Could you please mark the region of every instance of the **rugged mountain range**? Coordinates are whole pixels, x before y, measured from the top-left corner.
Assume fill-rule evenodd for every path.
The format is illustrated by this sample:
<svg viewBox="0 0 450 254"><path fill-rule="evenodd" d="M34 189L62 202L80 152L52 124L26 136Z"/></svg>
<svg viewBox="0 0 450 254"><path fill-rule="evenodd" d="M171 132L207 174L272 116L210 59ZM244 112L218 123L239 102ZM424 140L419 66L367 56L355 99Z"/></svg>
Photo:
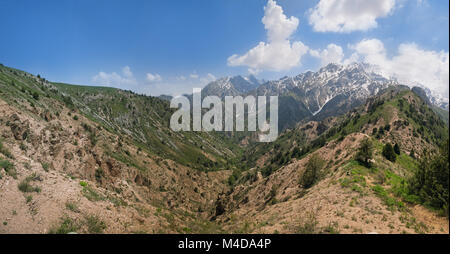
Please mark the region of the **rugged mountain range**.
<svg viewBox="0 0 450 254"><path fill-rule="evenodd" d="M377 74L372 71L373 67L367 64L356 63L345 66L334 64L330 64L322 68L316 72L309 71L293 77L286 77L274 81L270 81L260 84L256 81L252 82L246 82L241 76L220 79L207 85L202 92L203 95L232 96L240 95L244 96L249 95L275 95L279 96L279 124L281 129L292 127L299 122L313 120L321 120L330 116L336 116L347 112L351 109L364 103L366 99L377 94L390 86L402 86L395 80L386 78ZM445 104L442 99L439 99L431 94L431 90L424 90L426 95L434 105L445 108Z"/></svg>
<svg viewBox="0 0 450 254"><path fill-rule="evenodd" d="M438 111L424 96L425 90L409 88L365 71L362 65L345 66L329 65L315 73L311 72L270 82L260 82L251 77L224 78L209 87L221 90L222 96L236 94L280 94L280 118L284 117L286 127L275 142L266 144L249 142L253 134L239 135L238 141L233 134L218 132L172 132L168 124L172 111L166 97L156 98L114 88L80 86L49 82L42 77L0 65L0 223L0 233L305 233L448 233L448 206L442 204L446 194L437 177L430 188L414 192L411 180L419 171L436 164L440 170L435 177L448 173L448 166L439 166L442 159L429 163L424 159L438 154L442 141L448 140L448 125L440 119L449 111ZM358 151L365 138L373 145L371 168L357 160ZM389 144L397 144L395 159L386 156L384 149ZM305 186L304 179L311 178L311 164L316 170L311 183ZM441 194L438 201L428 199L425 193Z"/></svg>
<svg viewBox="0 0 450 254"><path fill-rule="evenodd" d="M449 99L434 91L432 91L428 88L424 86L421 84L417 84L416 87L422 88L431 104L437 107L448 111L449 109Z"/></svg>
<svg viewBox="0 0 450 254"><path fill-rule="evenodd" d="M218 96L223 99L226 96L231 96L244 95L257 88L262 82L254 77L255 76L251 75L247 77L238 76L230 77L225 77L212 82L207 85L202 91L202 96L206 96L213 95Z"/></svg>

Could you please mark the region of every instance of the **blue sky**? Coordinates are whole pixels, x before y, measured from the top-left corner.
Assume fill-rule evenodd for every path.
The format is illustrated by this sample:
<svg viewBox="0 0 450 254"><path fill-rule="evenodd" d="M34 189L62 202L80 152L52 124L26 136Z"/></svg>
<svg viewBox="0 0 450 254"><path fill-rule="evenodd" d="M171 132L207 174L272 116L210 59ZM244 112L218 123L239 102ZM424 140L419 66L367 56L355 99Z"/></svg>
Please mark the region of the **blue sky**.
<svg viewBox="0 0 450 254"><path fill-rule="evenodd" d="M345 63L355 59L385 66L380 72L410 82L419 82L437 91L447 88L443 93L448 97L448 63L449 39L449 2L438 0L379 0L376 5L367 6L369 1L349 0L313 1L281 0L274 2L270 0L164 0L158 1L88 0L0 0L0 27L2 31L0 42L0 63L40 75L52 81L90 85L109 85L154 95L163 94L177 94L188 91L195 86L202 86L212 80L223 76L254 73L260 78L275 79L287 75L296 75L307 70L316 70L328 62ZM420 61L433 62L433 68L420 75ZM399 73L391 71L412 61L417 62L408 68L413 74L406 71ZM359 14L365 12L374 19L355 22ZM268 56L270 52L278 53L284 51L286 56ZM341 27L332 27L336 20L342 21ZM318 18L314 21L311 17L314 12ZM355 12L351 7L356 5L359 9ZM261 20L267 16L267 25ZM250 53L260 43L265 43ZM278 35L269 37L270 32Z"/></svg>

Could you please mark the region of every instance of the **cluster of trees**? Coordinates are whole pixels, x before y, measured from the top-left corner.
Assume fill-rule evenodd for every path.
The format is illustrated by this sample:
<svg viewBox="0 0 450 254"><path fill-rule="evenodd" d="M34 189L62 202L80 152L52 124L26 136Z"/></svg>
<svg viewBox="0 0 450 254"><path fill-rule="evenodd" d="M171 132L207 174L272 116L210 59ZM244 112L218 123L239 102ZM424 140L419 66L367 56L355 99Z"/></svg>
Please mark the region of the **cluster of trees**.
<svg viewBox="0 0 450 254"><path fill-rule="evenodd" d="M360 163L366 167L369 168L372 166L370 162L373 156L373 145L369 139L370 138L365 138L365 139L361 141L357 154L355 159ZM400 147L396 142L394 146L393 146L389 143L387 143L384 147L383 146L382 155L387 159L392 162L395 162L397 154L398 155L400 155Z"/></svg>
<svg viewBox="0 0 450 254"><path fill-rule="evenodd" d="M439 152L433 155L427 152L421 157L418 169L415 173L414 177L410 180L409 184L411 193L418 196L421 202L428 206L442 210L448 218L449 212L448 206L449 202L449 142L448 138L441 147Z"/></svg>
<svg viewBox="0 0 450 254"><path fill-rule="evenodd" d="M385 130L387 132L389 131L391 127L390 124L386 124L384 127L380 127L378 130L375 126L372 131L372 135L376 135L377 140L378 139L382 137L385 134Z"/></svg>
<svg viewBox="0 0 450 254"><path fill-rule="evenodd" d="M382 154L388 161L395 162L396 160L397 155L400 155L400 148L398 144L397 143L393 146L389 143L388 143L383 147Z"/></svg>

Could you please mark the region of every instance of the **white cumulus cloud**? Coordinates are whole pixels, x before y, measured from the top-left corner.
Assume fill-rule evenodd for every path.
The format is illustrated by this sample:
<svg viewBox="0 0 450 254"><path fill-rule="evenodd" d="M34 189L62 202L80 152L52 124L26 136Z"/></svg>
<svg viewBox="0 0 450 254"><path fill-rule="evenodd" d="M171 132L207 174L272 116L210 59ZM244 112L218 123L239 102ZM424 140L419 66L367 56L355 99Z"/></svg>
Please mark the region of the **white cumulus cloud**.
<svg viewBox="0 0 450 254"><path fill-rule="evenodd" d="M265 11L265 15L262 19L262 23L264 24L266 31L267 29L267 34L269 42L273 42L282 41L287 39L294 33L297 28L299 24L298 18L294 17L287 18L287 16L283 13L283 9L273 0L269 0L267 4L264 9Z"/></svg>
<svg viewBox="0 0 450 254"><path fill-rule="evenodd" d="M146 80L149 82L158 82L162 80L162 77L158 74L157 73L155 74L147 73L146 76Z"/></svg>
<svg viewBox="0 0 450 254"><path fill-rule="evenodd" d="M248 66L250 73L257 73L264 70L277 71L284 71L300 65L302 56L308 52L308 47L299 41L292 42L289 40L291 35L295 32L299 24L299 20L295 17L288 18L283 12L283 10L274 0L268 0L267 4L264 9L266 11L262 21L267 31L268 42L261 42L255 47L251 49L245 54L240 56L236 54L229 57L227 62L229 66Z"/></svg>
<svg viewBox="0 0 450 254"><path fill-rule="evenodd" d="M449 52L441 51L440 52L421 49L416 43L404 43L399 45L397 54L390 58L388 57L383 43L377 39L365 39L354 45L349 46L355 51L352 56L352 60L357 60L377 66L379 73L385 76L397 78L399 82L409 85L413 85L419 83L439 93L448 99L449 95Z"/></svg>
<svg viewBox="0 0 450 254"><path fill-rule="evenodd" d="M385 17L392 13L395 7L396 0L320 0L320 2L313 8L309 10L309 22L317 32L341 32L364 31L377 27L377 18Z"/></svg>
<svg viewBox="0 0 450 254"><path fill-rule="evenodd" d="M320 50L310 50L310 54L314 57L319 58L321 62L321 65L324 66L330 63L333 63L340 64L343 62L344 54L342 47L341 47L333 43L328 45L326 49Z"/></svg>
<svg viewBox="0 0 450 254"><path fill-rule="evenodd" d="M122 87L131 85L135 85L138 83L137 82L129 66L126 66L122 68L122 72L123 73L119 74L115 72L110 73L100 72L92 78L92 81L96 84L105 86Z"/></svg>

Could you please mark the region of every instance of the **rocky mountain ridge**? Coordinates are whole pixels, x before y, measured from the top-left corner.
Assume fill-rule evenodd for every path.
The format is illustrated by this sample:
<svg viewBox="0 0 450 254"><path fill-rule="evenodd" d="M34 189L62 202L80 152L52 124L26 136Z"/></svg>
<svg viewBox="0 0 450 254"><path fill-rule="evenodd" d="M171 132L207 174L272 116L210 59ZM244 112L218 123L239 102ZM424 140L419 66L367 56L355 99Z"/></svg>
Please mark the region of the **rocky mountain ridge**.
<svg viewBox="0 0 450 254"><path fill-rule="evenodd" d="M297 123L301 121L316 120L320 120L330 116L336 116L347 112L351 109L364 103L366 99L377 94L391 86L403 86L394 79L390 79L377 74L373 70L373 66L361 63L355 63L347 65L340 65L331 63L315 72L309 71L298 75L294 77L284 77L278 80L270 81L260 84L253 82L254 90L249 90L253 86L246 86L247 89L236 89L235 84L243 78L239 76L232 78L223 78L208 84L202 91L203 96L212 95L225 96L250 95L259 96L266 95L264 96L276 95L280 97L280 112L285 112L286 114L280 116L280 126L282 129L292 127ZM430 90L425 88L424 90L431 103L434 105L448 110L448 103L446 104L444 99L436 96Z"/></svg>

